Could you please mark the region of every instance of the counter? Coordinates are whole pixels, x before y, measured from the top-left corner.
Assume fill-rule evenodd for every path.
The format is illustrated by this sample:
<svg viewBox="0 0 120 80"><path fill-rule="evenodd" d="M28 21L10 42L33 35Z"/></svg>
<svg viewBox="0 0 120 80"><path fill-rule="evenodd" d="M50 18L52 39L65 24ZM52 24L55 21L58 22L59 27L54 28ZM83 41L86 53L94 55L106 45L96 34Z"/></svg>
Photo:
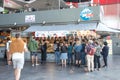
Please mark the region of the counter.
<svg viewBox="0 0 120 80"><path fill-rule="evenodd" d="M54 62L55 61L55 57L54 53L47 53L47 62ZM31 61L31 57L30 52L26 52L25 55L25 60L27 61ZM42 53L38 52L38 58L40 62L41 60L41 54Z"/></svg>
<svg viewBox="0 0 120 80"><path fill-rule="evenodd" d="M47 61L50 62L54 62L55 58L55 57L54 53L47 53ZM4 58L5 50L5 46L1 46L0 49L0 58L4 59L2 58ZM25 55L25 60L27 61L31 61L31 57L30 52L26 52ZM40 62L41 59L41 52L38 52L38 58Z"/></svg>
<svg viewBox="0 0 120 80"><path fill-rule="evenodd" d="M5 50L5 46L0 46L0 58L4 58Z"/></svg>

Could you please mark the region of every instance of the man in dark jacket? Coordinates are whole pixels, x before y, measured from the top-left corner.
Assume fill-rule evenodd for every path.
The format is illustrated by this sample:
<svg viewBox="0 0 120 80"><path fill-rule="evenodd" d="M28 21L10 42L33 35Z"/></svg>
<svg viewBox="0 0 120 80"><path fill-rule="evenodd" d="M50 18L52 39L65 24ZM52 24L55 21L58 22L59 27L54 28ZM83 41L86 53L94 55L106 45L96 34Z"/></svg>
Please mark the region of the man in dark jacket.
<svg viewBox="0 0 120 80"><path fill-rule="evenodd" d="M104 41L104 46L102 50L102 52L104 63L103 67L107 67L107 57L109 52L109 48L106 41L105 43Z"/></svg>
<svg viewBox="0 0 120 80"><path fill-rule="evenodd" d="M44 41L43 40L41 47L41 64L45 64L46 63L47 53L46 54L47 48L47 43Z"/></svg>

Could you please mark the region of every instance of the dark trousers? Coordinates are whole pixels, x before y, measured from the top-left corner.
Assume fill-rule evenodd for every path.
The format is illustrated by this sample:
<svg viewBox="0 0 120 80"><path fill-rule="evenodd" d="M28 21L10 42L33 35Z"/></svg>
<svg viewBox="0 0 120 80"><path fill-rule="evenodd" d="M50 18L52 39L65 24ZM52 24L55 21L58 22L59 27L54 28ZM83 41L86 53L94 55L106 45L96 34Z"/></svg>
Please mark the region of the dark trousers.
<svg viewBox="0 0 120 80"><path fill-rule="evenodd" d="M72 51L71 53L68 53L68 64L73 63L72 55Z"/></svg>
<svg viewBox="0 0 120 80"><path fill-rule="evenodd" d="M9 64L7 62L7 50L5 50L4 56L5 64Z"/></svg>
<svg viewBox="0 0 120 80"><path fill-rule="evenodd" d="M96 67L100 68L101 67L100 62L100 56L94 55L94 68L98 68Z"/></svg>
<svg viewBox="0 0 120 80"><path fill-rule="evenodd" d="M107 66L107 56L103 56L104 66Z"/></svg>
<svg viewBox="0 0 120 80"><path fill-rule="evenodd" d="M86 53L85 52L81 52L81 63L82 65L86 65Z"/></svg>
<svg viewBox="0 0 120 80"><path fill-rule="evenodd" d="M41 54L41 63L45 63L46 61L46 56L47 58L46 54L47 55L45 51L44 50Z"/></svg>

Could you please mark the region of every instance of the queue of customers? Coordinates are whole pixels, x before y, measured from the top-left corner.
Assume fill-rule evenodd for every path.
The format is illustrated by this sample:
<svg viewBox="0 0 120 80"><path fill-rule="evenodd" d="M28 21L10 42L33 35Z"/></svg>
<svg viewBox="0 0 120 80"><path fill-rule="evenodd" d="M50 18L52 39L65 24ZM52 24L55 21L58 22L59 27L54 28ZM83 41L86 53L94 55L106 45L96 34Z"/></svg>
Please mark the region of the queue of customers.
<svg viewBox="0 0 120 80"><path fill-rule="evenodd" d="M85 39L79 40L81 39L77 39L73 42L69 42L68 44L65 40L63 43L59 43L59 41L56 41L54 44L55 56L55 60L56 64L63 64L61 65L66 67L67 63L69 65L74 65L78 67L83 66L85 70L86 71L91 72L89 71L100 70L101 67L107 67L108 66L107 63L107 57L109 52L109 48L107 44L107 42L103 42L103 45L101 45L99 40L91 39L87 40L89 39ZM103 66L101 64L100 58L102 57L103 58L104 64Z"/></svg>
<svg viewBox="0 0 120 80"><path fill-rule="evenodd" d="M66 67L68 63L68 65L74 65L78 67L82 66L84 67L86 71L91 72L89 71L100 70L101 66L100 57L102 57L104 62L104 65L101 67L107 67L107 57L109 52L109 48L107 44L107 42L102 43L105 45L101 45L100 41L98 40L100 39L82 39L76 38L75 40L71 42L70 40L70 42L66 41L58 42L60 41L54 41L55 60L56 64L61 65L63 66L61 67ZM39 65L38 60L38 55L37 50L39 49L41 52L41 64L45 64L46 63L47 55L47 44L45 40L42 41L40 46L38 46L38 42L32 37L28 43L28 49L31 53L32 59L32 66L37 65Z"/></svg>
<svg viewBox="0 0 120 80"><path fill-rule="evenodd" d="M88 72L96 70L100 70L101 67L105 67L109 66L107 64L107 57L109 52L109 48L107 44L107 42L102 43L105 45L101 45L100 41L98 40L100 39L81 39L77 38L73 41L69 41L71 42L65 41L62 42L58 41L54 41L55 60L56 64L61 65L63 66L61 67L66 67L68 63L68 65L73 65L79 67L83 66L85 69L85 71L89 71ZM31 56L32 66L39 65L38 52L36 51L40 50L41 52L41 61L40 59L41 64L45 64L47 59L47 44L45 40L43 40L41 45L38 44L38 41L35 40L35 37L31 37L27 45L29 52L30 50ZM104 64L105 65L101 66L101 62L100 60L101 56L103 58Z"/></svg>

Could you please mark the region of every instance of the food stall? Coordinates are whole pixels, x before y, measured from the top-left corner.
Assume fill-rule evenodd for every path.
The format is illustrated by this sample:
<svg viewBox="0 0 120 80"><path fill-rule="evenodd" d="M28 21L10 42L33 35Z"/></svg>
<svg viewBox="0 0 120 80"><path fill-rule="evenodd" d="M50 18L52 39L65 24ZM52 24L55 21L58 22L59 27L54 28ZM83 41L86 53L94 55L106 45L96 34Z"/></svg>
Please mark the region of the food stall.
<svg viewBox="0 0 120 80"><path fill-rule="evenodd" d="M0 58L4 58L5 50L5 46L7 39L6 41L7 37L10 37L10 31L8 30L0 30Z"/></svg>

